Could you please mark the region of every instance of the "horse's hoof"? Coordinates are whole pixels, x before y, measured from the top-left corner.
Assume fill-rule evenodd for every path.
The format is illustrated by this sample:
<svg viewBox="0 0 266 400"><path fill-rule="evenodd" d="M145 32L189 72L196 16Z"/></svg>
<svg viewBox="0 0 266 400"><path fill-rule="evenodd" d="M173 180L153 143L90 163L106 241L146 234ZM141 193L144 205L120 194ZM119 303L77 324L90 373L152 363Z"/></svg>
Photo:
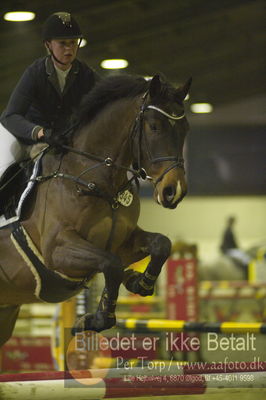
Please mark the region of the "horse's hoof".
<svg viewBox="0 0 266 400"><path fill-rule="evenodd" d="M154 292L154 285L148 286L143 279L144 275L145 274L136 271L130 270L129 270L125 272L125 277L123 282L127 290L135 294L138 294L144 297L147 296L151 296Z"/></svg>
<svg viewBox="0 0 266 400"><path fill-rule="evenodd" d="M72 330L73 335L74 334L78 332L87 331L91 331L100 332L104 330L109 329L115 325L116 324L116 320L115 316L110 317L107 312L100 312L100 311L93 314L86 314L79 319Z"/></svg>

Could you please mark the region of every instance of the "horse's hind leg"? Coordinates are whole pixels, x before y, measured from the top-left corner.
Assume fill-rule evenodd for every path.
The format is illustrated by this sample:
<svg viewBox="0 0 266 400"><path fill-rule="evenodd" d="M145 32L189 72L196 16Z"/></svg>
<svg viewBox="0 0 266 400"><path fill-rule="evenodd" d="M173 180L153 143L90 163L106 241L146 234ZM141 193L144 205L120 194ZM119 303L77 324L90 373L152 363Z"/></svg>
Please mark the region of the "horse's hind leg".
<svg viewBox="0 0 266 400"><path fill-rule="evenodd" d="M16 305L11 305L9 306L0 306L0 348L11 336L14 328L18 315L20 308L20 306Z"/></svg>
<svg viewBox="0 0 266 400"><path fill-rule="evenodd" d="M123 282L125 286L130 292L144 296L152 295L154 290L155 283L161 271L163 265L169 256L171 249L171 242L167 237L161 234L148 232L144 231L139 228L137 228L132 235L130 243L133 251L132 255L133 259L132 262L137 261L133 258L138 256L138 260L147 256L150 255L151 259L146 269L143 273L138 272L131 269L125 271Z"/></svg>

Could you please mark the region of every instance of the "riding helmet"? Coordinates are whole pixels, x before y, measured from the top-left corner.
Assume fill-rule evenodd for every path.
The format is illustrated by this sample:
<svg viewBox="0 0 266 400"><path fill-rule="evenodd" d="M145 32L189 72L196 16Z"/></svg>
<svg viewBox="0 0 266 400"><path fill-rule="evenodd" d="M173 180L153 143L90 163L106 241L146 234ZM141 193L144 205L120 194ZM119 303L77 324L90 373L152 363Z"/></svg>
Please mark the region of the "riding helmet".
<svg viewBox="0 0 266 400"><path fill-rule="evenodd" d="M56 12L48 17L44 24L43 29L43 41L49 41L53 39L65 39L82 38L82 34L79 26L77 22L70 13L66 12Z"/></svg>

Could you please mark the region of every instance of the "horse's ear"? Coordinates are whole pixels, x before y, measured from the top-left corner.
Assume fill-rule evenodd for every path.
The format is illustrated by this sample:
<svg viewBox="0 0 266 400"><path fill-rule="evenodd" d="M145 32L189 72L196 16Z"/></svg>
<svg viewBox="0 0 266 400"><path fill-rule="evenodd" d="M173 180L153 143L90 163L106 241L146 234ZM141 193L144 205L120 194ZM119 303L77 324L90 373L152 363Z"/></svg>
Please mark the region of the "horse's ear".
<svg viewBox="0 0 266 400"><path fill-rule="evenodd" d="M182 100L183 101L188 93L189 90L191 85L192 79L192 77L190 77L186 82L185 84L176 89L176 96L178 100Z"/></svg>
<svg viewBox="0 0 266 400"><path fill-rule="evenodd" d="M157 73L151 80L150 82L149 91L150 97L153 98L157 97L160 94L161 90L161 82L160 77Z"/></svg>

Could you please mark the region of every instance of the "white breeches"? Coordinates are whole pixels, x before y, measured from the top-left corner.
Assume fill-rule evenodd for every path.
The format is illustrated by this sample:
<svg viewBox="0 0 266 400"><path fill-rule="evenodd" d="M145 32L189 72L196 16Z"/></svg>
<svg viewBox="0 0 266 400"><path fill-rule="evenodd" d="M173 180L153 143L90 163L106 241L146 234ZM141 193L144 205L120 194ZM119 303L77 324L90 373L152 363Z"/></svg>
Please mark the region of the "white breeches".
<svg viewBox="0 0 266 400"><path fill-rule="evenodd" d="M0 179L4 172L14 161L18 161L22 160L25 154L25 146L21 145L18 141L15 136L13 136L0 122Z"/></svg>

